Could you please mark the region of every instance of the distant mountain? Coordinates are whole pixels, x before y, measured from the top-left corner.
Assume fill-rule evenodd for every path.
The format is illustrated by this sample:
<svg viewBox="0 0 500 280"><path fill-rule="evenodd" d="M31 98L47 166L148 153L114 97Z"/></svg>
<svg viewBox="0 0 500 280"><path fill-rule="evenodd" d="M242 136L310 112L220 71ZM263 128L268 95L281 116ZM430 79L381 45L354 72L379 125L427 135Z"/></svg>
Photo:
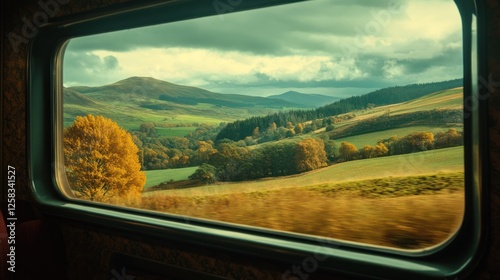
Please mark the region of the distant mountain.
<svg viewBox="0 0 500 280"><path fill-rule="evenodd" d="M277 95L272 95L267 98L284 100L290 102L304 105L312 108L319 107L329 104L341 99L342 98L328 96L319 94L307 94L294 91L290 91Z"/></svg>
<svg viewBox="0 0 500 280"><path fill-rule="evenodd" d="M141 123L153 121L157 122L192 123L206 123L217 124L221 122L228 122L253 116L265 115L279 111L294 109L305 109L310 107L284 100L234 94L223 94L213 92L200 88L175 84L147 77L132 77L107 85L95 87L83 86L74 86L63 89L64 119L65 128L72 123L76 117L91 114L102 115L115 121L121 126L127 129L137 129Z"/></svg>
<svg viewBox="0 0 500 280"><path fill-rule="evenodd" d="M233 94L222 94L195 87L175 84L148 77L131 77L112 84L98 87L70 87L69 90L80 93L95 100L107 102L115 102L118 100L131 103L140 103L144 107L152 109L160 109L171 108L172 104L195 105L203 103L233 108L252 107L257 106L283 108L306 108L299 103L294 103L286 100Z"/></svg>

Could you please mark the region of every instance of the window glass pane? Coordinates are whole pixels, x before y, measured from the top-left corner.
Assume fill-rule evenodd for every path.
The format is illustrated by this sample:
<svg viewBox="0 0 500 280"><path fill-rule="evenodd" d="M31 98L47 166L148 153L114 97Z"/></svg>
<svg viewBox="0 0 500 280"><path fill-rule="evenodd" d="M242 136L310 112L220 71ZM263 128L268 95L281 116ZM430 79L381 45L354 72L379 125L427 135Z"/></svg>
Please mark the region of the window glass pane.
<svg viewBox="0 0 500 280"><path fill-rule="evenodd" d="M460 225L464 206L462 39L460 17L454 1L311 1L249 11L230 13L215 6L219 14L215 16L72 39L64 55L63 80L63 148L65 177L76 198L284 231L404 249L418 249L439 244L451 236ZM238 11L238 1L230 2L231 10Z"/></svg>

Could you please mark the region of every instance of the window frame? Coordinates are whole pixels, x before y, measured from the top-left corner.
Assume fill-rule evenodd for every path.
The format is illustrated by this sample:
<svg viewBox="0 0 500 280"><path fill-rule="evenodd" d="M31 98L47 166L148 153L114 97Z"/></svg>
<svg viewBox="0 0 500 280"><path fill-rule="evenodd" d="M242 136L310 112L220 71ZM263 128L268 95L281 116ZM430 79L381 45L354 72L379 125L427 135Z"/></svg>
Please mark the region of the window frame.
<svg viewBox="0 0 500 280"><path fill-rule="evenodd" d="M488 77L485 60L485 18L481 0L455 0L462 16L464 64L464 101L470 97L479 103L476 110L464 110L470 117L464 119L465 185L465 213L462 225L455 235L444 243L423 251L409 252L338 240L327 242L323 239L292 233L282 232L182 216L71 199L71 191L62 187L64 178L60 169L61 155L57 147L61 147L62 95L62 54L67 40L76 37L211 15L217 15L211 1L188 0L184 1L133 1L129 4L114 5L108 8L58 19L40 27L35 37L31 39L29 45L27 82L28 88L28 139L27 144L30 187L38 209L45 215L88 223L115 230L138 234L162 240L172 240L197 246L218 248L230 252L264 258L281 263L296 264L320 251L328 258L318 263L319 269L359 277L398 279L405 278L426 279L462 277L469 274L478 263L486 247L487 215L488 168L481 168L488 165L487 99L483 99L487 89L480 86L479 77ZM259 1L242 1L235 12L283 3L300 2L296 0ZM473 18L477 18L475 35L473 31Z"/></svg>

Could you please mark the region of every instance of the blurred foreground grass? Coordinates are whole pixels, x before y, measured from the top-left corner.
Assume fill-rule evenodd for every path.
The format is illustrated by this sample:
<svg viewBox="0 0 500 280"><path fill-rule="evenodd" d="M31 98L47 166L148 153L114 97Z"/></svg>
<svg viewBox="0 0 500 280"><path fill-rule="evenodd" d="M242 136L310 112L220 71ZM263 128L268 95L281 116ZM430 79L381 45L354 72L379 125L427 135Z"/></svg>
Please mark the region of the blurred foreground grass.
<svg viewBox="0 0 500 280"><path fill-rule="evenodd" d="M143 197L136 207L170 213L292 232L405 249L419 249L439 244L451 236L460 227L464 208L464 172L452 172L414 176L388 177L350 182L332 183L300 187L237 193L215 194L203 196L176 196L158 193Z"/></svg>

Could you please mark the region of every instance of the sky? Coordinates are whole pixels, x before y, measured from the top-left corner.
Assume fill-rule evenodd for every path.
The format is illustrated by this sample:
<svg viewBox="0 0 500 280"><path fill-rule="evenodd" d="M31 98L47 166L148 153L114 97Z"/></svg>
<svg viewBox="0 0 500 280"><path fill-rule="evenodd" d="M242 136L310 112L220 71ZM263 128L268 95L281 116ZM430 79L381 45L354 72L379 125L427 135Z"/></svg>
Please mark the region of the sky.
<svg viewBox="0 0 500 280"><path fill-rule="evenodd" d="M224 14L215 16L71 39L64 55L63 76L64 86L100 86L113 83L133 76L150 77L178 84L200 87L214 92L263 96L282 93L290 90L341 97L364 94L377 89L391 86L440 81L462 77L462 45L461 22L457 8L452 0L315 0L269 8Z"/></svg>

